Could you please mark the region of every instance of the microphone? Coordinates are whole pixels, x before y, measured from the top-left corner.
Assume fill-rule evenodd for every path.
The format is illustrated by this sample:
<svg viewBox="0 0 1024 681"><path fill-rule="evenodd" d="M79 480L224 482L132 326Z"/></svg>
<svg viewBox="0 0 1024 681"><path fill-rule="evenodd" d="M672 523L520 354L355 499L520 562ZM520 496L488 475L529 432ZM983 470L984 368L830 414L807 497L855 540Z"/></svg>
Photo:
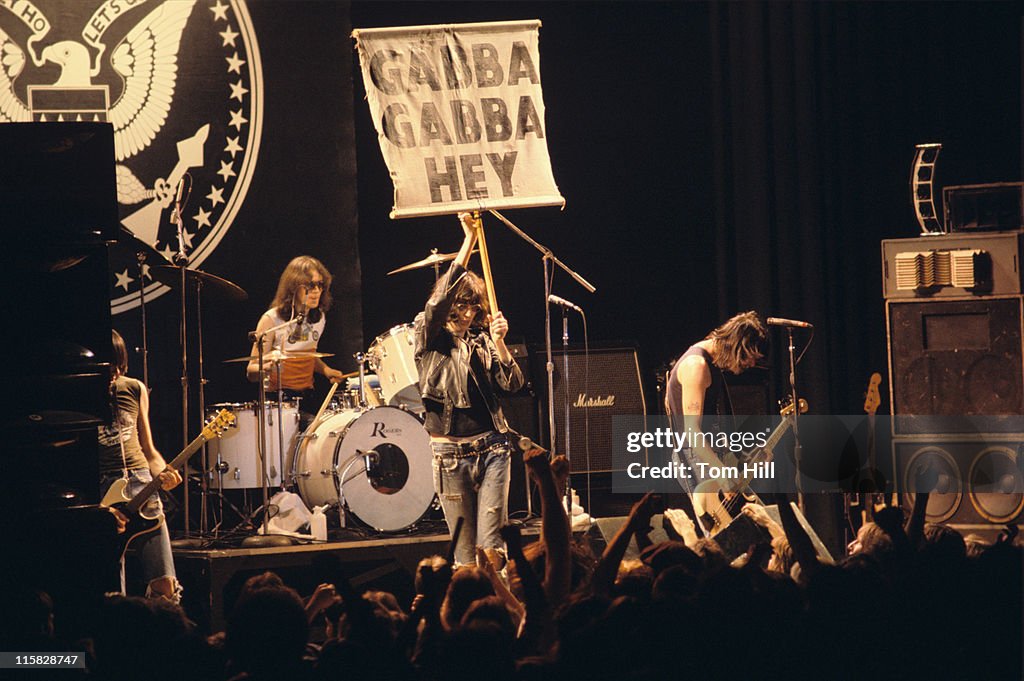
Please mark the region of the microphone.
<svg viewBox="0 0 1024 681"><path fill-rule="evenodd" d="M180 205L182 201L184 191L185 177L183 176L179 180L176 191L176 196L175 203L180 211Z"/></svg>
<svg viewBox="0 0 1024 681"><path fill-rule="evenodd" d="M177 232L178 250L172 259L173 264L183 267L188 266L188 258L185 251L183 228L183 224L181 216L181 204L184 191L185 178L184 174L179 180L176 191L175 205L171 221L177 225Z"/></svg>
<svg viewBox="0 0 1024 681"><path fill-rule="evenodd" d="M357 454L363 458L365 471L366 471L367 475L372 475L374 466L379 463L380 459L379 453L374 448L366 451L357 450Z"/></svg>
<svg viewBox="0 0 1024 681"><path fill-rule="evenodd" d="M303 301L297 306L297 310L292 330L288 338L288 343L296 343L301 338L303 326L308 313L308 310Z"/></svg>
<svg viewBox="0 0 1024 681"><path fill-rule="evenodd" d="M813 329L813 324L805 321L793 320L784 318L768 317L766 323L773 326L791 327Z"/></svg>
<svg viewBox="0 0 1024 681"><path fill-rule="evenodd" d="M561 306L570 308L578 312L583 313L583 311L580 307L569 301L551 293L548 297L548 302Z"/></svg>
<svg viewBox="0 0 1024 681"><path fill-rule="evenodd" d="M524 452L524 453L535 449L539 449L543 450L544 448L537 444L532 441L529 437L525 436L520 436L517 443L520 450Z"/></svg>

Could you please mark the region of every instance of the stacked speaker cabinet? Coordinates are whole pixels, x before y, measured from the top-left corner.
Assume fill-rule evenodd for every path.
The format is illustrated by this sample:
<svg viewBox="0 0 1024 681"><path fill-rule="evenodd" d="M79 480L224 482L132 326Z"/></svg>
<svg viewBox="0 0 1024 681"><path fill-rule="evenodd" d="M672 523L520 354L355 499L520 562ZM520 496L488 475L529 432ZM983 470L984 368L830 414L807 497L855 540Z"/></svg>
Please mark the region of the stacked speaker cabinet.
<svg viewBox="0 0 1024 681"><path fill-rule="evenodd" d="M565 454L567 433L574 487L580 491L585 509L593 516L625 515L638 496L612 493L611 479L614 466L612 452L613 419L617 416L643 416L646 428L647 406L636 349L632 347L592 348L588 354L581 348L570 348L567 355L559 348L553 352L553 374L556 451ZM533 379L539 398L539 419L541 442L546 447L549 442L546 358L544 350L537 348L532 359ZM566 400L568 400L569 420L566 428Z"/></svg>
<svg viewBox="0 0 1024 681"><path fill-rule="evenodd" d="M1024 335L1020 262L1024 243L1021 232L993 232L885 240L881 243L886 310L894 474L905 506L913 504L913 482L920 474L938 485L927 506L927 521L948 523L965 532L990 530L999 525L1024 522Z"/></svg>

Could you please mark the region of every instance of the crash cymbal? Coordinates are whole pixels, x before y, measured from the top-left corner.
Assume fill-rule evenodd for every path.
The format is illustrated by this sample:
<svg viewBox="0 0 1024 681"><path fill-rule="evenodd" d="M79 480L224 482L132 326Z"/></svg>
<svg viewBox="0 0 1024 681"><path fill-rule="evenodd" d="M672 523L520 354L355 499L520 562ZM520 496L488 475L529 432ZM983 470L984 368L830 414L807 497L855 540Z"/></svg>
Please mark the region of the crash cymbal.
<svg viewBox="0 0 1024 681"><path fill-rule="evenodd" d="M334 353L309 352L299 351L287 352L289 351L274 350L264 354L264 361L286 361L296 359L302 359L332 357ZM259 356L245 356L226 360L223 363L232 363L258 361Z"/></svg>
<svg viewBox="0 0 1024 681"><path fill-rule="evenodd" d="M458 253L453 253L443 254L437 253L437 249L432 249L431 254L422 260L409 264L388 272L388 276L403 272L431 266L436 266L454 260ZM478 252L474 249L473 253Z"/></svg>
<svg viewBox="0 0 1024 681"><path fill-rule="evenodd" d="M204 293L212 291L232 301L241 301L248 298L246 291L232 282L207 272L189 268L185 268L185 279L190 283L201 281L204 287ZM152 268L151 272L153 279L171 287L175 287L180 284L182 267L173 265L166 265Z"/></svg>

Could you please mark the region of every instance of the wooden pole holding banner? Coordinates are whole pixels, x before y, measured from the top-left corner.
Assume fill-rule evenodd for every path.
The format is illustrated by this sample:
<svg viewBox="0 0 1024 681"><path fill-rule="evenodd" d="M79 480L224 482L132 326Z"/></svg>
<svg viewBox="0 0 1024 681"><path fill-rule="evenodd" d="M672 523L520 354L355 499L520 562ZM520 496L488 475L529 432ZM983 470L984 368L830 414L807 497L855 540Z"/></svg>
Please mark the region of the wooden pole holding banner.
<svg viewBox="0 0 1024 681"><path fill-rule="evenodd" d="M478 239L479 252L487 296L491 314L495 313L498 309L490 265L488 251L486 243L482 221L479 211L474 211L473 216Z"/></svg>

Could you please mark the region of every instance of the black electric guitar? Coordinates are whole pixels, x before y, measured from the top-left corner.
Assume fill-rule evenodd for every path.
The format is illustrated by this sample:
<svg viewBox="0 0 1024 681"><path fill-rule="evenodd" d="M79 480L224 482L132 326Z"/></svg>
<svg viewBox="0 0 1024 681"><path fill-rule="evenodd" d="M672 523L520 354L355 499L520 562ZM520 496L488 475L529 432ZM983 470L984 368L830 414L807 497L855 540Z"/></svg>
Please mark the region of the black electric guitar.
<svg viewBox="0 0 1024 681"><path fill-rule="evenodd" d="M692 498L695 513L702 523L708 536L712 537L727 526L746 503L760 503L745 479L733 480L711 479L700 482L693 491ZM767 439L764 446L751 451L742 461L747 464L752 464L771 461L774 455L774 449L792 425L795 407L791 402L784 405L780 411L782 420ZM808 410L807 401L801 398L798 402L800 413L804 415ZM725 483L740 491L729 492L725 488Z"/></svg>
<svg viewBox="0 0 1024 681"><path fill-rule="evenodd" d="M101 506L114 508L127 517L126 531L120 535L120 547L119 556L123 557L128 546L135 538L158 530L164 520L163 512L149 518L139 510L151 496L160 489L162 483L158 475L133 497L126 495L128 480L123 478L115 481L111 486L100 503ZM231 411L221 409L216 415L203 429L200 435L192 441L168 464L166 468L178 468L207 441L220 436L223 431L234 423L235 417Z"/></svg>

